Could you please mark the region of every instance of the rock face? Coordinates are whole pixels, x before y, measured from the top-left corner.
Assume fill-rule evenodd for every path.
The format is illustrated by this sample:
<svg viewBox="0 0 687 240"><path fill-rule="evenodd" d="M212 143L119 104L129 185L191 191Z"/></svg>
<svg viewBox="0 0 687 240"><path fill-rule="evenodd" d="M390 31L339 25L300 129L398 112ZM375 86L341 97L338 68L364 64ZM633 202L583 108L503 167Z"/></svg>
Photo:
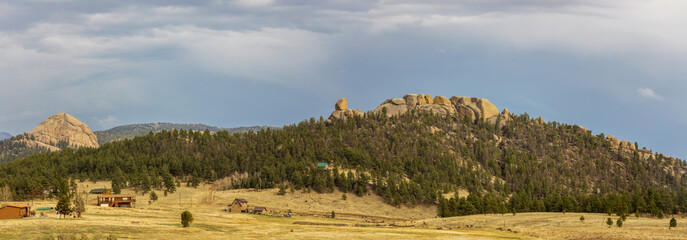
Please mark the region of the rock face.
<svg viewBox="0 0 687 240"><path fill-rule="evenodd" d="M387 99L372 111L375 115L385 113L388 117L404 114L410 110L427 111L442 115L450 115L461 118L466 117L474 121L478 119L482 119L491 123L499 122L499 126L505 126L507 122L511 120L510 114L506 108L500 115L498 108L487 99L456 96L449 98L442 96L435 96L434 98L429 94L408 94L400 98L395 98ZM347 100L344 98L338 100L335 106L335 110L328 119L329 122L336 119L345 119L359 115L364 115L359 110L353 111L346 109L347 105Z"/></svg>
<svg viewBox="0 0 687 240"><path fill-rule="evenodd" d="M361 116L362 117L364 115L361 110L357 109L353 110L349 109L347 109L347 98L341 98L336 102L335 106L335 110L331 113L329 117L326 121L329 122L340 119L343 120L357 116Z"/></svg>
<svg viewBox="0 0 687 240"><path fill-rule="evenodd" d="M346 110L347 108L347 98L342 98L338 100L335 105L335 110Z"/></svg>
<svg viewBox="0 0 687 240"><path fill-rule="evenodd" d="M474 120L483 119L493 123L499 118L499 112L498 108L486 99L455 96L449 98L442 96L435 96L433 99L430 94L407 94L402 98L388 99L372 111L375 113L381 113L385 108L387 116L392 116L402 114L412 109L424 111L430 111L436 114L445 115L447 114L464 116ZM500 119L503 125L510 119L510 115L506 112L505 116Z"/></svg>
<svg viewBox="0 0 687 240"><path fill-rule="evenodd" d="M36 141L47 144L53 145L61 141L67 141L70 146L83 147L91 147L95 148L99 147L96 135L92 132L88 126L71 115L64 113L60 113L52 116L30 131L29 134L35 137Z"/></svg>

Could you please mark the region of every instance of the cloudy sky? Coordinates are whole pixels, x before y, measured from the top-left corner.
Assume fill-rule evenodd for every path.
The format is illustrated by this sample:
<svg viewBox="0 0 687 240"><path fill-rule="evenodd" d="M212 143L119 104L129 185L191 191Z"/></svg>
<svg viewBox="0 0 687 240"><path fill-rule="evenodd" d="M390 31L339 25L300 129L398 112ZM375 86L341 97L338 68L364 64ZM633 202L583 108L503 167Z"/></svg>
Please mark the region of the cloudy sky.
<svg viewBox="0 0 687 240"><path fill-rule="evenodd" d="M421 1L305 0L113 1L28 0L0 2L0 132L21 133L29 130L54 113L68 112L98 131L122 124L153 122L202 123L225 127L253 125L281 125L295 123L310 117L328 116L337 98L348 97L350 107L371 110L386 98L400 97L407 93L428 93L432 95L481 97L489 99L501 109L507 107L511 112L542 116L545 120L579 124L595 131L634 142L653 150L685 159L687 155L687 78L687 29L686 0L616 0L597 1L501 0L427 0Z"/></svg>

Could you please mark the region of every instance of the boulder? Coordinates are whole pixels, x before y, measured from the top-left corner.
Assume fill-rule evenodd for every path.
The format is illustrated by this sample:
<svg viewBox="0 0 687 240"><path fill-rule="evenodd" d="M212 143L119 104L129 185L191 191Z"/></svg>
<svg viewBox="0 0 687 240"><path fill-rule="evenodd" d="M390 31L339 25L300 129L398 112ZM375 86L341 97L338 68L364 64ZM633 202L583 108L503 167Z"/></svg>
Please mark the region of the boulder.
<svg viewBox="0 0 687 240"><path fill-rule="evenodd" d="M430 94L425 94L427 95L424 95L426 103L429 104L433 104L433 99Z"/></svg>
<svg viewBox="0 0 687 240"><path fill-rule="evenodd" d="M417 95L417 99L418 105L428 104L427 103L426 99L424 95L424 94L419 94Z"/></svg>
<svg viewBox="0 0 687 240"><path fill-rule="evenodd" d="M90 147L95 148L99 147L97 137L86 124L80 121L73 116L65 113L59 113L50 117L34 128L28 134L33 136L37 141L49 145L53 145L61 141L66 141L70 146L81 147Z"/></svg>
<svg viewBox="0 0 687 240"><path fill-rule="evenodd" d="M408 107L413 108L417 105L418 105L418 95L416 94L408 94L403 97L405 101L405 103Z"/></svg>
<svg viewBox="0 0 687 240"><path fill-rule="evenodd" d="M442 105L436 104L427 104L426 105L422 105L419 109L421 110L433 112L433 113L441 115L454 114L455 112L455 108L451 106Z"/></svg>
<svg viewBox="0 0 687 240"><path fill-rule="evenodd" d="M395 105L405 105L406 103L406 101L402 98L394 98L390 100L390 104L391 103Z"/></svg>
<svg viewBox="0 0 687 240"><path fill-rule="evenodd" d="M451 104L455 106L460 105L460 102L459 104L461 97L459 96L452 96L450 99Z"/></svg>
<svg viewBox="0 0 687 240"><path fill-rule="evenodd" d="M482 114L481 117L485 119L490 118L499 114L498 108L487 100L488 99L478 99L476 103L477 107L480 109Z"/></svg>
<svg viewBox="0 0 687 240"><path fill-rule="evenodd" d="M473 120L477 119L476 118L474 111L470 108L466 106L462 105L458 105L455 107L457 113L463 116L466 116Z"/></svg>
<svg viewBox="0 0 687 240"><path fill-rule="evenodd" d="M452 106L451 102L448 98L441 96L436 96L434 99L434 104L448 106Z"/></svg>
<svg viewBox="0 0 687 240"><path fill-rule="evenodd" d="M405 104L401 105L397 105L392 103L386 103L379 106L373 110L373 113L377 114L381 114L383 109L386 108L386 115L390 117L391 116L403 114L408 110L408 108Z"/></svg>
<svg viewBox="0 0 687 240"><path fill-rule="evenodd" d="M347 98L341 98L336 102L335 106L335 110L346 110L347 108Z"/></svg>
<svg viewBox="0 0 687 240"><path fill-rule="evenodd" d="M470 97L459 97L459 99L458 103L464 105L468 105L472 103L472 101Z"/></svg>
<svg viewBox="0 0 687 240"><path fill-rule="evenodd" d="M511 117L509 111L508 112L507 108L504 108L502 112L501 113L501 118L504 120L511 120Z"/></svg>
<svg viewBox="0 0 687 240"><path fill-rule="evenodd" d="M483 116L481 110L474 104L466 105L466 107L470 108L474 113L475 119L483 118L481 117Z"/></svg>

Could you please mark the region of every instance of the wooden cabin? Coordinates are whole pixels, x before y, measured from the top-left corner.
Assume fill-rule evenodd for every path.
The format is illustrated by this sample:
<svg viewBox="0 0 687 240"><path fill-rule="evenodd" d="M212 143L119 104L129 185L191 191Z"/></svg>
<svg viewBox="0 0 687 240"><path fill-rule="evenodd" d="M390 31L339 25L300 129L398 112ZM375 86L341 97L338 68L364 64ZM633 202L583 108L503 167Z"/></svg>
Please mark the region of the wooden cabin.
<svg viewBox="0 0 687 240"><path fill-rule="evenodd" d="M101 189L93 189L89 191L89 194L93 194L108 195L112 194L112 191L109 189L103 188L99 188Z"/></svg>
<svg viewBox="0 0 687 240"><path fill-rule="evenodd" d="M20 218L32 216L30 211L31 207L28 205L10 204L0 208L0 219L7 219Z"/></svg>
<svg viewBox="0 0 687 240"><path fill-rule="evenodd" d="M103 207L135 207L135 201L136 195L127 195L121 194L119 195L98 195L97 198L97 205Z"/></svg>
<svg viewBox="0 0 687 240"><path fill-rule="evenodd" d="M264 207L255 207L252 212L254 214L258 214L260 215L267 214L267 209Z"/></svg>
<svg viewBox="0 0 687 240"><path fill-rule="evenodd" d="M228 212L237 213L244 212L248 212L248 202L246 199L240 198L236 198L229 206L230 211Z"/></svg>

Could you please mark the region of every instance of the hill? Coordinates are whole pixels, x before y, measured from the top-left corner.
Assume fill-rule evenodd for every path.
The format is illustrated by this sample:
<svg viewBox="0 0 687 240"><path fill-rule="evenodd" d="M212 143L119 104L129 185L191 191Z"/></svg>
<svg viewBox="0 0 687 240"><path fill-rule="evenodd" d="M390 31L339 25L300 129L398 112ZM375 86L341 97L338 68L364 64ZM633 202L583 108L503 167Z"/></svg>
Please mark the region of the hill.
<svg viewBox="0 0 687 240"><path fill-rule="evenodd" d="M0 141L8 139L12 137L12 135L8 133L4 132L0 132Z"/></svg>
<svg viewBox="0 0 687 240"><path fill-rule="evenodd" d="M26 199L45 189L57 189L67 177L96 180L112 179L114 185L133 187L145 193L153 188L162 188L169 192L176 191L175 182L180 180L196 185L202 182L226 181L226 188L272 188L276 187L325 193L337 190L359 196L375 194L383 198L385 203L396 206L437 205L437 215L444 217L482 213L547 211L612 212L623 213L644 212L659 216L687 208L687 167L684 161L645 150L603 134L593 135L591 131L578 126L532 118L528 114L494 113L495 106L484 99L455 97L456 103L437 97L431 102L408 104L419 96L386 100L374 111L361 114L354 110L348 111L345 101L340 101L330 119L311 119L276 130L266 129L250 133L179 131L163 131L128 140L105 143L98 149L84 148L37 155L0 165L0 184L9 185L15 199ZM462 189L469 191L467 196L452 194ZM317 168L319 162L329 163L329 168ZM445 194L454 198L444 199Z"/></svg>
<svg viewBox="0 0 687 240"><path fill-rule="evenodd" d="M86 124L80 121L73 116L65 113L58 113L48 118L33 129L28 133L21 134L11 138L0 141L0 162L8 161L50 151L58 151L67 147L77 148L82 147L98 148L97 138Z"/></svg>
<svg viewBox="0 0 687 240"><path fill-rule="evenodd" d="M101 145L115 140L128 139L132 139L137 136L143 136L151 132L158 132L164 130L170 131L174 129L180 130L182 129L187 130L196 130L203 131L207 129L212 132L225 131L230 133L256 131L266 128L276 128L278 127L262 126L241 127L233 128L223 128L201 124L188 124L166 123L145 123L143 124L134 124L119 126L103 131L96 131L95 134L98 138L98 143Z"/></svg>

